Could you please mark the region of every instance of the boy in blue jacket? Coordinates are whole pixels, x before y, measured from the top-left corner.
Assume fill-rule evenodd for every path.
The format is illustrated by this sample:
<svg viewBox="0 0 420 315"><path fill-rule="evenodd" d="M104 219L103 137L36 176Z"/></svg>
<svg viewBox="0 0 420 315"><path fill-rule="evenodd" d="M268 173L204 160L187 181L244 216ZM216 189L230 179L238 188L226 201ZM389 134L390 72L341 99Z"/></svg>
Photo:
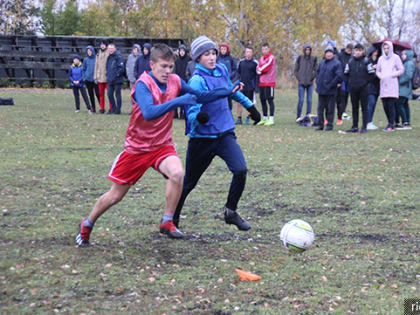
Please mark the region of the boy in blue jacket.
<svg viewBox="0 0 420 315"><path fill-rule="evenodd" d="M237 206L245 186L247 169L245 160L241 148L237 143L234 131L235 125L228 103L229 98L225 97L209 103L199 103L186 107L187 128L190 138L188 145L186 160L186 168L182 192L174 216L173 222L178 228L181 211L186 198L196 185L201 176L210 164L216 155L225 161L229 169L233 174L224 214L226 224L235 224L238 229L246 231L251 228L250 224L237 213ZM217 64L216 60L218 51L215 43L205 36L200 36L192 42L191 51L193 60L197 62L196 69L189 83L192 88L201 91L209 91L222 87L232 87L227 68L223 65ZM260 114L250 100L237 90L231 97L247 109L255 123L260 122Z"/></svg>
<svg viewBox="0 0 420 315"><path fill-rule="evenodd" d="M82 69L82 64L78 55L73 56L73 62L69 69L69 76L70 84L72 87L75 100L76 111L74 112L79 113L80 111L80 102L79 91L81 93L89 113L91 115L91 107L84 86L83 76Z"/></svg>

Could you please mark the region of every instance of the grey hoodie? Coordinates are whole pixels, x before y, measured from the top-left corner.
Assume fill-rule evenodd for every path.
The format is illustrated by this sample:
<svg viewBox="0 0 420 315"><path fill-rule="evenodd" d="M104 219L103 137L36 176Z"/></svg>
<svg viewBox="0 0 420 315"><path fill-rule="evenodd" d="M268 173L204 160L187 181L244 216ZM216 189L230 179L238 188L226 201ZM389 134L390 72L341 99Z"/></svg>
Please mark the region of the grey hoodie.
<svg viewBox="0 0 420 315"><path fill-rule="evenodd" d="M312 53L312 48L310 44L306 42L303 49L303 54L298 57L295 64L294 73L300 85L307 86L311 85L316 76L317 66L317 57L311 55L306 56L305 52L306 48L310 48Z"/></svg>
<svg viewBox="0 0 420 315"><path fill-rule="evenodd" d="M135 64L137 59L141 54L141 49L140 45L136 44L132 45L137 48L138 52L137 56L132 53L128 56L128 58L126 62L126 72L128 79L132 85L136 80L136 79L134 71Z"/></svg>

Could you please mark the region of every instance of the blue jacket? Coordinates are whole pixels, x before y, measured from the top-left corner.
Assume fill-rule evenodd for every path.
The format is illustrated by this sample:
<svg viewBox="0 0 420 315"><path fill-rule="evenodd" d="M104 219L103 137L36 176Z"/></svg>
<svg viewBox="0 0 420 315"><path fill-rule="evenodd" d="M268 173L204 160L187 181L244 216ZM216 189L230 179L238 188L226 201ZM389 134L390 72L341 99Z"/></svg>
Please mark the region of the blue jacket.
<svg viewBox="0 0 420 315"><path fill-rule="evenodd" d="M122 84L123 82L124 64L120 53L117 49L114 53L109 55L107 60L106 67L106 71L107 83L110 84Z"/></svg>
<svg viewBox="0 0 420 315"><path fill-rule="evenodd" d="M215 101L203 104L197 103L186 108L187 118L187 132L191 138L216 138L220 135L230 131L234 130L235 126L231 111L228 105L227 97ZM208 91L219 87L234 86L229 78L227 68L221 64L216 64L216 68L211 70L206 68L200 64L196 64L196 69L193 76L190 80L189 85L194 89L200 91ZM253 106L252 102L240 92L238 91L232 94L232 99L236 101L246 108ZM209 121L203 125L198 122L196 117L200 111L204 111L208 113L209 117Z"/></svg>
<svg viewBox="0 0 420 315"><path fill-rule="evenodd" d="M147 55L143 54L138 57L135 64L134 71L134 72L136 79L137 80L144 71L150 72L151 71L150 64L150 54L152 46L152 45L147 43L143 45L145 46L143 47L148 48L149 52Z"/></svg>
<svg viewBox="0 0 420 315"><path fill-rule="evenodd" d="M224 55L219 54L217 58L217 62L225 65L227 69L229 74L229 78L232 80L236 77L237 73L237 63L235 59L235 58L230 55L230 52L228 52Z"/></svg>
<svg viewBox="0 0 420 315"><path fill-rule="evenodd" d="M83 87L83 81L82 68L82 64L80 61L79 64L77 66L74 64L73 64L69 67L69 71L68 71L70 83L72 87L76 86L74 83L74 81L79 81L78 87Z"/></svg>
<svg viewBox="0 0 420 315"><path fill-rule="evenodd" d="M316 80L317 88L317 93L320 95L335 95L337 91L337 84L341 83L344 79L342 63L334 57L328 61L325 57L321 62L317 70L317 76Z"/></svg>
<svg viewBox="0 0 420 315"><path fill-rule="evenodd" d="M83 65L82 69L83 73L83 80L86 81L93 82L94 80L94 72L96 60L96 54L93 46L87 46L85 50L87 51L89 49L91 50L92 54L91 56L87 56L83 61Z"/></svg>

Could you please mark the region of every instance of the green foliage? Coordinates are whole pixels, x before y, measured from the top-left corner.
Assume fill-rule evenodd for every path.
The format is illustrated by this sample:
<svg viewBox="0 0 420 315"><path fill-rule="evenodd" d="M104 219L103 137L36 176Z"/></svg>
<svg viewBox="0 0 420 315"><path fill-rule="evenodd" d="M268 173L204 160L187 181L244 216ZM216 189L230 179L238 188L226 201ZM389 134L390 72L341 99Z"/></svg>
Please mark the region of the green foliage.
<svg viewBox="0 0 420 315"><path fill-rule="evenodd" d="M38 20L40 9L36 6L34 1L24 0L2 0L0 3L0 32L6 35L34 35L39 27L39 22Z"/></svg>

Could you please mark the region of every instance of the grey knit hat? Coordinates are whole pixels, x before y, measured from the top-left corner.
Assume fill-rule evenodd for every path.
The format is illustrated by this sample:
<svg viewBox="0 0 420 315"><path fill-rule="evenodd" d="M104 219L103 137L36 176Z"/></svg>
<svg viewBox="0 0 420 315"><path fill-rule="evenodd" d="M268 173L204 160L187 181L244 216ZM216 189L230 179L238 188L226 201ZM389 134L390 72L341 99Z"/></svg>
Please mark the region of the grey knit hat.
<svg viewBox="0 0 420 315"><path fill-rule="evenodd" d="M216 50L216 53L218 53L217 45L211 40L207 37L203 35L202 35L193 40L191 47L192 59L195 61L205 52L212 49Z"/></svg>

